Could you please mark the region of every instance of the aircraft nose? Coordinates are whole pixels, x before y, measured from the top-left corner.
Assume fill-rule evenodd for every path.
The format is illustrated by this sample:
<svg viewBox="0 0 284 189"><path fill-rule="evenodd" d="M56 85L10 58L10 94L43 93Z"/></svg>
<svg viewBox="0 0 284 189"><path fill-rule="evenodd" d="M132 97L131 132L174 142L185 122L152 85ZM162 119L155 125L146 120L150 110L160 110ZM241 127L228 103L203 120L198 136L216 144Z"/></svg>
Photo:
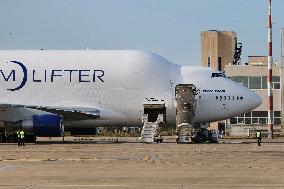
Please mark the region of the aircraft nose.
<svg viewBox="0 0 284 189"><path fill-rule="evenodd" d="M248 101L247 102L250 107L248 108L252 110L256 108L262 104L262 99L258 94L253 91L249 90L247 97L248 97Z"/></svg>

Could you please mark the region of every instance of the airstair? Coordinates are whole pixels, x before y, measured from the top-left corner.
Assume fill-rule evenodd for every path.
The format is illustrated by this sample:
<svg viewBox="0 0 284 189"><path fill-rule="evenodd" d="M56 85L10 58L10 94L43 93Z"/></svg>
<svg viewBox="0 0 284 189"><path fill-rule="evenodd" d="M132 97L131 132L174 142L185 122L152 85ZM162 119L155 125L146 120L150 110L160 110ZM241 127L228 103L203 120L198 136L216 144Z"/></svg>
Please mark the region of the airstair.
<svg viewBox="0 0 284 189"><path fill-rule="evenodd" d="M144 143L154 143L154 137L156 132L157 126L157 124L152 122L147 122L146 124L145 122L141 133L141 141Z"/></svg>
<svg viewBox="0 0 284 189"><path fill-rule="evenodd" d="M165 106L160 104L146 104L148 105L144 105L144 113L142 117L143 126L140 139L141 139L141 142L146 143L162 142L163 140L160 134L160 123L161 125L164 121L165 123Z"/></svg>

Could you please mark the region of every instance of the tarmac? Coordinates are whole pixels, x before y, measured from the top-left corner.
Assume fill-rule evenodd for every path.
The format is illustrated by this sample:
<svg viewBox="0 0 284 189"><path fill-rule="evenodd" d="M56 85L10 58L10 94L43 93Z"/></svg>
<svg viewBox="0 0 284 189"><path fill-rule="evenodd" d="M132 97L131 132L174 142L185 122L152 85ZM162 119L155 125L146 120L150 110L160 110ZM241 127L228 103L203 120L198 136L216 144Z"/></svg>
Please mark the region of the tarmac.
<svg viewBox="0 0 284 189"><path fill-rule="evenodd" d="M0 189L23 188L73 189L79 188L142 189L159 188L163 189L176 188L180 189L213 188L284 188L284 138L271 140L265 139L261 146L257 146L255 139L240 139L236 140L222 139L219 144L174 144L174 138L165 138L165 143L153 144L143 144L138 142L137 138L119 138L118 143L116 138L81 138L68 137L63 144L60 138L40 138L38 143L19 147L15 144L0 144Z"/></svg>

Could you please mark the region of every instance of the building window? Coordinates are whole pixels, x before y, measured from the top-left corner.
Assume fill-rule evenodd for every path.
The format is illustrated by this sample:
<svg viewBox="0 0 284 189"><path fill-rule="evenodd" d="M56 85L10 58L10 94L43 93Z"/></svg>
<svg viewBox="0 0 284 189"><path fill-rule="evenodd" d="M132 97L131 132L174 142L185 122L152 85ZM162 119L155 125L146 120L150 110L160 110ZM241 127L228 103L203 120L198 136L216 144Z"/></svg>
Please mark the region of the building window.
<svg viewBox="0 0 284 189"><path fill-rule="evenodd" d="M281 124L281 118L274 118L274 124L279 125L277 124Z"/></svg>
<svg viewBox="0 0 284 189"><path fill-rule="evenodd" d="M243 124L244 122L244 118L238 118L238 124Z"/></svg>
<svg viewBox="0 0 284 189"><path fill-rule="evenodd" d="M268 117L268 112L266 111L252 111L252 117Z"/></svg>
<svg viewBox="0 0 284 189"><path fill-rule="evenodd" d="M245 124L251 124L251 118L245 118Z"/></svg>
<svg viewBox="0 0 284 189"><path fill-rule="evenodd" d="M280 77L278 76L273 76L272 78L272 82L280 82Z"/></svg>
<svg viewBox="0 0 284 189"><path fill-rule="evenodd" d="M281 112L279 111L274 111L274 117L281 117Z"/></svg>
<svg viewBox="0 0 284 189"><path fill-rule="evenodd" d="M229 77L233 80L238 83L243 85L244 86L249 88L250 89L267 89L267 76L256 77L238 76L232 76L234 77ZM278 76L273 76L272 81L272 85L273 89L280 89L281 84L280 81L280 77Z"/></svg>
<svg viewBox="0 0 284 189"><path fill-rule="evenodd" d="M252 124L258 124L259 123L259 119L257 118L252 118Z"/></svg>
<svg viewBox="0 0 284 189"><path fill-rule="evenodd" d="M280 89L280 83L273 83L273 89Z"/></svg>
<svg viewBox="0 0 284 189"><path fill-rule="evenodd" d="M273 89L280 89L280 77L278 76L274 76L272 77Z"/></svg>
<svg viewBox="0 0 284 189"><path fill-rule="evenodd" d="M237 118L231 118L230 120L230 124L237 124Z"/></svg>
<svg viewBox="0 0 284 189"><path fill-rule="evenodd" d="M267 76L263 76L261 77L262 79L262 89L267 89Z"/></svg>
<svg viewBox="0 0 284 189"><path fill-rule="evenodd" d="M230 119L230 124L248 124L246 125L255 124L267 124L268 116L268 112L266 111L254 111L241 115L240 115L236 117ZM281 112L279 111L274 111L274 124L277 125L281 124Z"/></svg>
<svg viewBox="0 0 284 189"><path fill-rule="evenodd" d="M259 123L262 124L267 124L267 121L266 120L268 119L264 118L259 118Z"/></svg>
<svg viewBox="0 0 284 189"><path fill-rule="evenodd" d="M212 66L211 65L211 61L209 56L208 58L208 67Z"/></svg>
<svg viewBox="0 0 284 189"><path fill-rule="evenodd" d="M245 114L245 117L251 117L251 112L249 112Z"/></svg>
<svg viewBox="0 0 284 189"><path fill-rule="evenodd" d="M240 76L233 76L235 77L231 77L231 79L238 83L244 85L242 86L248 87L248 77Z"/></svg>
<svg viewBox="0 0 284 189"><path fill-rule="evenodd" d="M221 71L221 57L218 57L218 71Z"/></svg>
<svg viewBox="0 0 284 189"><path fill-rule="evenodd" d="M249 88L252 89L261 89L261 77L249 77Z"/></svg>

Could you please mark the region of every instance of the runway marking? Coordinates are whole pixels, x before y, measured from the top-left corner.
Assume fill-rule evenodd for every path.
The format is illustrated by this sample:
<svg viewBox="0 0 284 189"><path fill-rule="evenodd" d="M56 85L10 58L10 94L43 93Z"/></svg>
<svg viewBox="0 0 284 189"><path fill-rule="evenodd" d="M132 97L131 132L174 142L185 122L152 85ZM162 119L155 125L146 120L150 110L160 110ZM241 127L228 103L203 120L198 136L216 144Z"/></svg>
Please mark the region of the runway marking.
<svg viewBox="0 0 284 189"><path fill-rule="evenodd" d="M79 184L69 185L44 185L38 184L24 185L12 184L10 185L0 185L0 187L71 187L69 188L76 187L83 187L81 188L88 187L99 187L97 188L106 187L129 187L132 185L117 185L113 184L113 185L108 184L94 185L96 184L90 185L82 185L84 184L80 185Z"/></svg>
<svg viewBox="0 0 284 189"><path fill-rule="evenodd" d="M54 158L56 159L51 158L45 159L32 159L24 158L20 158L18 159L1 159L0 162L2 161L3 162L32 162L47 161L89 161L100 160L96 158L72 158L60 159Z"/></svg>
<svg viewBox="0 0 284 189"><path fill-rule="evenodd" d="M195 186L204 187L208 187L212 186L212 184L206 183L199 184L193 183L191 184L187 183L169 184L171 183L163 184L157 184L153 183L149 184L135 184L131 183L133 184L73 184L75 185L69 184L29 184L25 185L15 184L0 184L0 186L5 187L12 187L10 186L17 187L65 187L132 187L136 185L140 187L145 187L150 186L154 187L163 186L184 187L197 187ZM239 188L251 188L268 187L279 188L283 188L284 185L278 185L280 184L274 185L269 184L265 185L266 184L253 185L247 184L234 186L229 184L214 184L215 186L220 187Z"/></svg>

